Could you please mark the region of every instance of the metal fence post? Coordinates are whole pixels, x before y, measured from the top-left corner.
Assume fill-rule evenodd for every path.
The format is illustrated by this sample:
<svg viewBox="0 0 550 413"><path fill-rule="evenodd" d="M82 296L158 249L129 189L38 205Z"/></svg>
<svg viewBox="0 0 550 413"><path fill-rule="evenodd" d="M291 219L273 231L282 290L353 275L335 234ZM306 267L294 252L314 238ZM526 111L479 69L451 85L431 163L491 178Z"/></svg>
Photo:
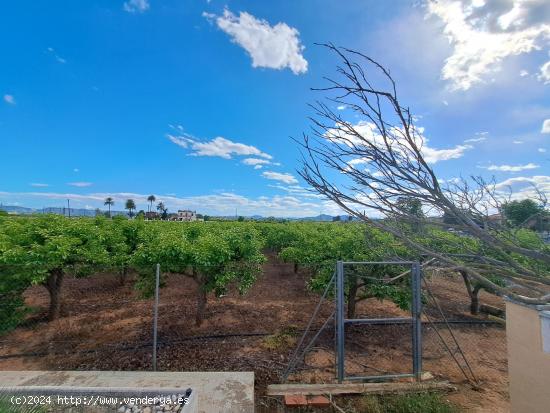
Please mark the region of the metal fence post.
<svg viewBox="0 0 550 413"><path fill-rule="evenodd" d="M341 384L345 376L345 371L344 360L345 354L344 350L345 340L344 336L345 332L344 317L344 309L345 305L344 292L344 266L342 261L337 261L337 282L336 286L337 302L337 312L336 316L337 330L337 374L338 382Z"/></svg>
<svg viewBox="0 0 550 413"><path fill-rule="evenodd" d="M422 365L422 331L421 316L422 312L421 293L421 268L418 262L412 264L412 278L411 282L412 290L412 316L413 320L412 325L413 365L413 373L417 381L421 381Z"/></svg>
<svg viewBox="0 0 550 413"><path fill-rule="evenodd" d="M154 308L153 329L153 350L152 363L153 371L157 371L157 343L158 321L158 315L159 295L160 273L160 264L156 264L156 271L155 294Z"/></svg>

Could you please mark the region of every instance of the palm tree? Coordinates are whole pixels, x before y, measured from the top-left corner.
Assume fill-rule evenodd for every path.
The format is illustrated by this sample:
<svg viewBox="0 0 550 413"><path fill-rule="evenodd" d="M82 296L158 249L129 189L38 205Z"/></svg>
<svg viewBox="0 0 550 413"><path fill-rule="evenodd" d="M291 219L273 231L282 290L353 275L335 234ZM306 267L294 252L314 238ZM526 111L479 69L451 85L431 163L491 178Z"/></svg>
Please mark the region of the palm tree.
<svg viewBox="0 0 550 413"><path fill-rule="evenodd" d="M149 207L149 212L153 211L152 210L152 206L153 202L157 201L156 200L156 197L153 195L149 195L151 196L148 196L147 200L148 200L150 204Z"/></svg>
<svg viewBox="0 0 550 413"><path fill-rule="evenodd" d="M107 197L104 202L105 203L103 204L108 206L109 214L109 218L111 218L111 206L115 203L113 198L111 197Z"/></svg>
<svg viewBox="0 0 550 413"><path fill-rule="evenodd" d="M129 210L128 214L131 218L133 215L133 210L137 209L136 208L136 205L133 199L127 199L125 203L125 209Z"/></svg>
<svg viewBox="0 0 550 413"><path fill-rule="evenodd" d="M158 203L156 208L159 213L160 216L161 214L161 219L164 219L166 214L167 209L166 208L163 202L162 201Z"/></svg>

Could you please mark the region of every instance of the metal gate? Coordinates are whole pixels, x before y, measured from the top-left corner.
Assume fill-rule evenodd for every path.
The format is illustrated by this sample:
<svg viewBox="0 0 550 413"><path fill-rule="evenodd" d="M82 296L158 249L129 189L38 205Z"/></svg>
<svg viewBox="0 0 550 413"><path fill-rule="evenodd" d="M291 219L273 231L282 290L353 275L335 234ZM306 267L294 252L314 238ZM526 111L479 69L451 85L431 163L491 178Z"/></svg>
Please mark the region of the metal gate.
<svg viewBox="0 0 550 413"><path fill-rule="evenodd" d="M368 262L354 262L338 261L336 266L335 289L336 294L335 325L335 345L336 349L335 366L338 382L341 383L345 380L379 380L409 377L414 377L418 382L421 378L422 362L422 331L421 316L422 312L421 289L422 271L419 261L390 261ZM393 265L410 266L410 269L401 275L406 276L410 271L412 292L411 317L377 318L362 318L348 319L344 316L346 307L345 298L345 269L347 265ZM379 375L373 376L347 376L345 370L345 326L355 324L405 324L410 323L412 331L412 363L413 369L412 373Z"/></svg>

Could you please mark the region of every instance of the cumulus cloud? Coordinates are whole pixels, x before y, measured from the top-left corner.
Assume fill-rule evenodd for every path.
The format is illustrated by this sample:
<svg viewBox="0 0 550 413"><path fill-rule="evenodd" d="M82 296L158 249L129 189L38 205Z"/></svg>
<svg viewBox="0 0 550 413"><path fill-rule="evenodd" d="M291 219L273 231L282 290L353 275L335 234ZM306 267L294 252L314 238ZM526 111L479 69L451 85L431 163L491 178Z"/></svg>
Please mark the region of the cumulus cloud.
<svg viewBox="0 0 550 413"><path fill-rule="evenodd" d="M452 54L446 60L442 70L443 79L450 81L450 89L455 90L468 90L474 85L484 81L490 73L499 72L503 60L511 56L526 54L536 50L540 50L547 44L550 37L550 3L546 0L513 0L507 1L485 0L429 0L427 4L428 14L439 18L444 24L444 30L453 48Z"/></svg>
<svg viewBox="0 0 550 413"><path fill-rule="evenodd" d="M546 149L544 148L539 148L537 149L539 153L545 153L546 151Z"/></svg>
<svg viewBox="0 0 550 413"><path fill-rule="evenodd" d="M453 148L449 149L436 149L426 146L422 147L423 156L427 163L434 164L438 162L443 161L460 158L464 156L465 152L473 148L473 145L464 144L466 145L458 145Z"/></svg>
<svg viewBox="0 0 550 413"><path fill-rule="evenodd" d="M541 66L539 70L539 75L538 73L537 79L541 81L545 84L549 84L550 82L550 61L548 61Z"/></svg>
<svg viewBox="0 0 550 413"><path fill-rule="evenodd" d="M217 137L209 141L200 141L189 135L181 135L177 136L169 134L166 137L173 143L181 147L189 150L191 155L196 156L201 156L220 157L226 159L231 159L233 155L246 156L254 156L266 159L272 159L272 156L263 152L254 146L236 142L230 140L222 137Z"/></svg>
<svg viewBox="0 0 550 413"><path fill-rule="evenodd" d="M282 173L271 171L266 171L262 173L262 176L268 179L282 182L286 184L297 184L298 182L296 178L292 175L288 173Z"/></svg>
<svg viewBox="0 0 550 413"><path fill-rule="evenodd" d="M142 13L146 11L150 8L150 5L148 0L129 0L125 2L124 1L123 8L124 10L131 13Z"/></svg>
<svg viewBox="0 0 550 413"><path fill-rule="evenodd" d="M264 166L269 165L274 165L278 166L281 164L276 162L272 162L266 159L252 158L247 158L243 159L242 163L246 165L253 166L255 170L262 169Z"/></svg>
<svg viewBox="0 0 550 413"><path fill-rule="evenodd" d="M550 176L540 175L539 176L525 177L518 177L510 178L496 184L495 189L500 192L505 196L508 196L511 192L511 199L524 199L529 198L534 199L538 199L538 191L548 196L550 195Z"/></svg>
<svg viewBox="0 0 550 413"><path fill-rule="evenodd" d="M90 182L69 182L71 183L67 183L67 185L77 187L88 187L94 185Z"/></svg>
<svg viewBox="0 0 550 413"><path fill-rule="evenodd" d="M170 195L157 196L171 212L181 209L191 209L203 214L214 215L233 215L238 207L238 213L245 216L254 215L285 217L298 217L318 215L320 210L327 212L333 209L328 203L319 200L305 199L298 194L279 195L250 198L230 192L185 197L178 197ZM80 194L70 193L42 192L0 192L0 201L6 205L25 204L43 205L49 202L61 203L70 198L72 207L76 208L80 207L105 208L103 204L105 198L112 197L115 202L115 209L121 209L126 199L134 199L138 205L138 209L147 205L147 194L125 192Z"/></svg>
<svg viewBox="0 0 550 413"><path fill-rule="evenodd" d="M5 94L3 97L3 100L7 103L13 105L15 105L16 104L14 96L9 94Z"/></svg>
<svg viewBox="0 0 550 413"><path fill-rule="evenodd" d="M542 125L541 132L545 134L550 133L550 119L545 119L547 120L544 120Z"/></svg>
<svg viewBox="0 0 550 413"><path fill-rule="evenodd" d="M427 163L433 164L442 161L461 158L469 150L474 146L466 143L454 146L453 148L443 149L438 149L428 145L428 140L424 135L424 128L420 127L416 127L418 140L417 144L421 147L422 154ZM385 144L383 139L376 127L372 122L362 120L357 123L350 126L364 139L376 145L381 148L385 148ZM328 131L325 135L327 139L341 142L344 138L357 145L362 146L361 140L358 137L350 135L343 136L341 131L334 129ZM395 129L387 132L392 135L394 140L399 141L402 136L401 130ZM358 159L351 159L348 163L352 166L357 164L366 163L360 158Z"/></svg>
<svg viewBox="0 0 550 413"><path fill-rule="evenodd" d="M535 169L540 167L541 166L533 163L527 163L529 164L519 165L493 165L495 164L485 167L481 167L484 169L490 170L490 171L513 172L519 172L524 170L528 170Z"/></svg>
<svg viewBox="0 0 550 413"><path fill-rule="evenodd" d="M307 73L308 63L302 55L303 47L300 42L298 30L282 22L272 26L265 20L257 18L246 12L240 12L238 17L226 8L221 16L204 12L203 16L216 23L219 28L230 36L233 42L244 48L251 58L253 67L262 67L274 69L283 69L288 68L295 74Z"/></svg>

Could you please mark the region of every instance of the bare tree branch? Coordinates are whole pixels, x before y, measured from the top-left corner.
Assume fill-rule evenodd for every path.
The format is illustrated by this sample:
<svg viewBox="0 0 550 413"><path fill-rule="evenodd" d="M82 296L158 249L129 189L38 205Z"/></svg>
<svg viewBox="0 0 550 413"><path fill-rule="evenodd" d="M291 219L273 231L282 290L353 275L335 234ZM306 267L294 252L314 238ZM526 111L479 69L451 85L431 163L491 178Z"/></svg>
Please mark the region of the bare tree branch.
<svg viewBox="0 0 550 413"><path fill-rule="evenodd" d="M426 142L409 109L398 100L396 83L388 70L371 58L359 52L329 44L323 46L337 55L341 63L336 69L337 79L327 78L328 86L315 89L324 93L328 102L345 105L363 120L354 124L332 110L329 104L319 101L312 105L311 132L298 141L302 149L302 169L298 172L314 191L326 197L348 213L394 235L416 251L425 254L454 269L466 271L470 277L488 290L530 304L547 304L550 300L550 295L532 284L537 281L548 285L548 274L538 269L547 266L550 270L550 254L543 250L526 248L503 223L492 217L513 194L502 191L494 180L476 176L445 183L440 182L426 158ZM421 224L450 228L480 242L497 260L486 259L476 262L447 255L421 243L409 232L402 228L403 224ZM509 288L498 285L489 279L493 274L531 291L532 296L521 295ZM420 201L426 214L414 214L398 201L404 197ZM547 201L544 193L536 188L540 204L546 205ZM443 223L430 218L437 215L450 218L450 222ZM384 216L384 219L373 219L370 215ZM466 251L476 255L480 251ZM381 82L387 87L377 87Z"/></svg>

